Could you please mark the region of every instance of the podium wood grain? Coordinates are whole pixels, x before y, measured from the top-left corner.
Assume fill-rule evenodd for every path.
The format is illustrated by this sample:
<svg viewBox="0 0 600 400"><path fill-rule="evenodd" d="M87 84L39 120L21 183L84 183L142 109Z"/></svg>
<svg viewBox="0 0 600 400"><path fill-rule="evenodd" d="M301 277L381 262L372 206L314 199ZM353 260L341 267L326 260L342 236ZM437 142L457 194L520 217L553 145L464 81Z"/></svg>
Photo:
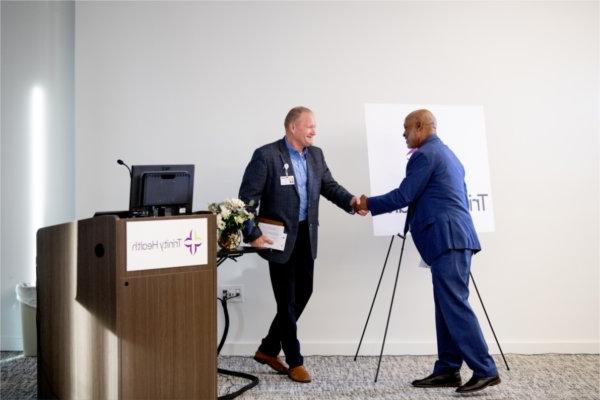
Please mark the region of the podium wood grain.
<svg viewBox="0 0 600 400"><path fill-rule="evenodd" d="M42 229L38 233L38 329L39 333L38 394L40 398L81 399L216 399L216 245L214 236L207 238L209 265L126 272L126 221L113 217L99 217ZM202 216L208 219L208 232L216 232L214 216Z"/></svg>

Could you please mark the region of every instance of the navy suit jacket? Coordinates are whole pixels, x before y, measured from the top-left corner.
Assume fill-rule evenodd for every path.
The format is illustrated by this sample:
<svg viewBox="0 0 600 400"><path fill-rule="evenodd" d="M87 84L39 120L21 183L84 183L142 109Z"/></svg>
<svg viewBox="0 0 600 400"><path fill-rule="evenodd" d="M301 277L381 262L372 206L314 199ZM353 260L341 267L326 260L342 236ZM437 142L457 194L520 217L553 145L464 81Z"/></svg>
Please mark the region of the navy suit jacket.
<svg viewBox="0 0 600 400"><path fill-rule="evenodd" d="M384 195L368 198L368 206L373 216L409 206L404 233L410 229L415 244L423 260L430 265L436 258L449 249L470 249L477 253L481 248L468 207L468 197L464 180L464 168L456 156L436 135L431 135L411 157L406 168L406 176L398 188Z"/></svg>
<svg viewBox="0 0 600 400"><path fill-rule="evenodd" d="M285 175L284 165L289 164L288 174L294 174L293 165L284 138L256 149L245 171L239 192L239 198L249 205L249 211L255 214L258 206L258 216L283 222L287 238L284 251L270 250L262 250L258 253L265 259L279 263L284 263L289 260L296 240L299 222L299 211L300 201L296 185L281 185L280 177ZM353 211L351 204L352 195L344 188L335 181L326 163L321 149L311 145L307 150L306 158L307 164L307 181L308 201L307 220L309 227L310 242L313 260L317 256L319 199L321 195L349 213ZM250 242L260 237L262 233L253 219L245 224L243 230L244 242Z"/></svg>

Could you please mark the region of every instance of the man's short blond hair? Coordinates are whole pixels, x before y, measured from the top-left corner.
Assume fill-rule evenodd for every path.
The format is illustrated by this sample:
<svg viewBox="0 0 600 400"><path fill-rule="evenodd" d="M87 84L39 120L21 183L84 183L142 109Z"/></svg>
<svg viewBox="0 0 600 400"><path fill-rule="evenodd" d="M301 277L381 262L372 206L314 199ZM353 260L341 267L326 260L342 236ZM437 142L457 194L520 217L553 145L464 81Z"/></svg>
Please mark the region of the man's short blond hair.
<svg viewBox="0 0 600 400"><path fill-rule="evenodd" d="M300 116L301 114L306 113L313 113L311 112L313 111L306 107L302 106L298 106L291 109L286 116L284 121L284 125L286 132L289 130L290 125L296 121Z"/></svg>

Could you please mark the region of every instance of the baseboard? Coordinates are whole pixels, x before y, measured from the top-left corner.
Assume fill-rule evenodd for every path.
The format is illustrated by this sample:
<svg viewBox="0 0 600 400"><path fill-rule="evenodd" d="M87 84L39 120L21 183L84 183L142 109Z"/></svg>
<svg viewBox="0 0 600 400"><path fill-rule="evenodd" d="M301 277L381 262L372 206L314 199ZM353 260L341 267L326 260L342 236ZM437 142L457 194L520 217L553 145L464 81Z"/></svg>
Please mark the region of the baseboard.
<svg viewBox="0 0 600 400"><path fill-rule="evenodd" d="M572 354L600 354L600 343L595 341L587 342L501 342L503 353L524 354L545 354L549 353ZM358 342L302 342L302 354L307 355L355 355ZM385 347L384 354L389 355L432 355L438 353L435 342L388 342ZM224 345L221 355L249 355L255 352L259 344L258 342L229 342ZM381 348L381 342L363 342L360 351L360 355L379 355ZM492 354L501 354L495 342L487 342Z"/></svg>
<svg viewBox="0 0 600 400"><path fill-rule="evenodd" d="M580 342L501 342L502 349L505 353L528 354L544 354L548 353L571 354L600 354L600 343L593 341L582 341ZM302 352L306 355L354 355L359 342L302 342ZM436 354L436 342L393 342L387 341L384 354L389 355L431 355ZM254 354L260 342L227 342L224 346L221 355L245 355ZM2 336L0 345L1 351L22 351L23 347L22 337ZM363 342L360 351L360 355L379 355L381 348L381 342ZM492 354L500 354L498 347L495 342L487 342Z"/></svg>
<svg viewBox="0 0 600 400"><path fill-rule="evenodd" d="M23 342L22 337L18 336L17 337L13 336L2 336L0 339L0 351L23 351Z"/></svg>

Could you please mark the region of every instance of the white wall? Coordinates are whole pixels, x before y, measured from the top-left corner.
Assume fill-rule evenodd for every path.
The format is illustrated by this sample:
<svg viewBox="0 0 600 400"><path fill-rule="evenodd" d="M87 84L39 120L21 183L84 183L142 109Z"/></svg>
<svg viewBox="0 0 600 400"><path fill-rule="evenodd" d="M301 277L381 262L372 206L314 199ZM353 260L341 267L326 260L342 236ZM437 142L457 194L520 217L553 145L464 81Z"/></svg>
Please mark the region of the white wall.
<svg viewBox="0 0 600 400"><path fill-rule="evenodd" d="M74 2L23 2L1 1L1 15L2 123L1 154L2 158L1 285L1 336L0 349L5 350L20 350L22 345L20 309L15 297L15 286L22 281L35 285L35 233L39 227L73 220L75 216L74 97Z"/></svg>
<svg viewBox="0 0 600 400"><path fill-rule="evenodd" d="M369 192L363 103L381 102L484 105L497 232L480 235L484 251L474 258L473 272L506 352L598 352L599 331L598 138L598 3L552 2L338 2L268 3L80 2L76 10L76 178L77 218L89 217L95 211L128 208L128 175L114 162L119 157L130 163L196 163L195 209L206 209L206 203L237 195L242 174L254 148L283 136L282 121L289 107L302 104L315 109L318 125L317 145L323 148L333 175L353 193ZM299 331L305 353L354 354L389 240L372 237L369 218L349 217L323 199L321 206L320 250L316 265L315 292L301 320ZM389 353L435 353L434 313L429 272L416 268L418 257L413 244L408 243L388 339ZM244 285L245 303L231 306L232 322L227 352L246 354L252 352L267 329L275 309L266 262L253 255L220 266L219 283ZM397 254L393 259L363 349L375 355L383 332ZM483 326L485 322L474 293L472 299ZM494 341L486 325L485 336Z"/></svg>

